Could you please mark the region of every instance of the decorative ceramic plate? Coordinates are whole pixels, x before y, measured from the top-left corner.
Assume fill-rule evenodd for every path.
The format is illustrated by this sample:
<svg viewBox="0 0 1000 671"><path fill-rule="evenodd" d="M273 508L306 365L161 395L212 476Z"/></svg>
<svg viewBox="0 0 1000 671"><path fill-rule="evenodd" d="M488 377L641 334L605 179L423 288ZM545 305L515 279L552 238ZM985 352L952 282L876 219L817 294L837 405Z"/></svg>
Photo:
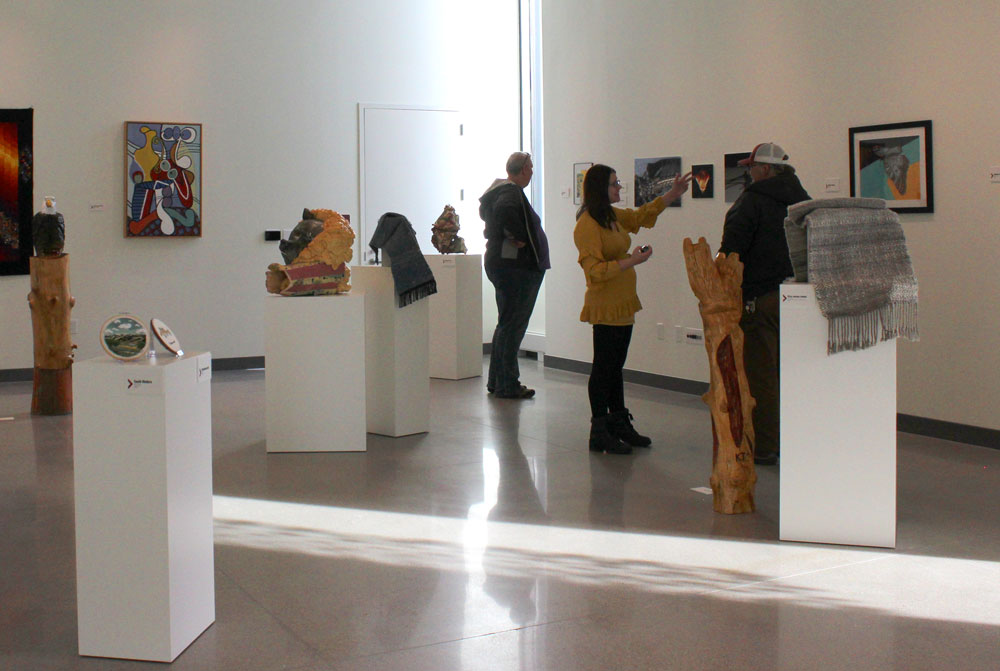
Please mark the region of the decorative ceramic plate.
<svg viewBox="0 0 1000 671"><path fill-rule="evenodd" d="M125 314L119 314L108 319L101 327L101 344L106 353L116 359L129 361L138 359L145 355L149 347L149 334L142 322L131 315Z"/></svg>
<svg viewBox="0 0 1000 671"><path fill-rule="evenodd" d="M157 340L169 351L177 356L183 356L183 351L178 340L170 328L162 321L154 317L150 323L151 329Z"/></svg>

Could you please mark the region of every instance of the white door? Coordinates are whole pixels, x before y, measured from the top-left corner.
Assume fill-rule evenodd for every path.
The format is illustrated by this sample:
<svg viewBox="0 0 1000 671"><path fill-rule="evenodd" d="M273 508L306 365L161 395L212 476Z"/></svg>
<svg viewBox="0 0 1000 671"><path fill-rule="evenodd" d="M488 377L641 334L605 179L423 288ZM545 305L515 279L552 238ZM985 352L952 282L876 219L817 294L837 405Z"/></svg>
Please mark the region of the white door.
<svg viewBox="0 0 1000 671"><path fill-rule="evenodd" d="M461 195L458 182L459 143L461 131L458 111L402 106L386 106L359 104L361 178L360 191L360 221L357 228L360 246L360 264L368 264L375 259L368 245L380 217L388 211L403 214L412 224L422 251L426 254L437 254L431 243L431 227L447 204L457 207Z"/></svg>

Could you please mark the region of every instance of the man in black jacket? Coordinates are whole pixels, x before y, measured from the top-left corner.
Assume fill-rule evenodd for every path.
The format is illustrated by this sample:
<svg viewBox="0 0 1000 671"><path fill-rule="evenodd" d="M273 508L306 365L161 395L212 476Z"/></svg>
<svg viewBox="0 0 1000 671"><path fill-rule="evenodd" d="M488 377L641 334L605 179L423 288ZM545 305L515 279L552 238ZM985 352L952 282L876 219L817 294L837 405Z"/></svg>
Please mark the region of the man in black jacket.
<svg viewBox="0 0 1000 671"><path fill-rule="evenodd" d="M723 236L720 252L727 254L736 252L744 265L742 288L744 307L740 325L744 333L744 361L750 392L757 402L753 412L753 423L756 441L754 459L756 464L769 465L777 463L780 444L779 389L779 288L784 279L793 275L784 229L788 206L810 198L800 182L783 149L774 143L763 143L756 146L749 157L738 164L748 166L752 181L726 214Z"/></svg>
<svg viewBox="0 0 1000 671"><path fill-rule="evenodd" d="M485 222L486 249L484 267L488 278L494 286L498 311L498 321L493 337L487 389L498 398L530 399L535 392L520 383L517 355L528 324L545 271L550 267L547 240L539 218L524 193L533 175L533 164L529 153L516 152L509 157L506 165L507 179L497 179L480 199L479 214Z"/></svg>

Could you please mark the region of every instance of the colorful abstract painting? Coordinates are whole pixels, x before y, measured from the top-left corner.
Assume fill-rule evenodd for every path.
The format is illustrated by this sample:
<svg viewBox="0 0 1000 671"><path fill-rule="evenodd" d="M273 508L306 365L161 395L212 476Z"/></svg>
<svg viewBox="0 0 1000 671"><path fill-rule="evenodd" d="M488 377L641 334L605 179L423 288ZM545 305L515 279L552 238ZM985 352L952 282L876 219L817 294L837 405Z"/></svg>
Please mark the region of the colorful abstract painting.
<svg viewBox="0 0 1000 671"><path fill-rule="evenodd" d="M202 236L201 208L202 172L202 124L181 123L134 122L126 122L126 214L125 237L169 237Z"/></svg>
<svg viewBox="0 0 1000 671"><path fill-rule="evenodd" d="M738 153L724 154L725 198L725 202L735 202L745 189L751 182L749 171L747 167L738 165L738 161L742 160L750 156L750 152L742 152Z"/></svg>
<svg viewBox="0 0 1000 671"><path fill-rule="evenodd" d="M32 246L31 227L33 188L32 109L2 109L0 113L0 275L29 275L29 260L33 252Z"/></svg>
<svg viewBox="0 0 1000 671"><path fill-rule="evenodd" d="M691 166L692 176L691 189L693 199L710 199L714 197L714 164L699 164Z"/></svg>
<svg viewBox="0 0 1000 671"><path fill-rule="evenodd" d="M573 194L573 203L580 206L583 200L583 185L586 172L589 168L593 166L592 162L573 163L573 177L574 181Z"/></svg>
<svg viewBox="0 0 1000 671"><path fill-rule="evenodd" d="M676 177L681 174L681 157L657 157L655 158L635 158L635 206L637 207L651 201L670 190ZM670 207L681 207L681 199L679 198L671 203Z"/></svg>
<svg viewBox="0 0 1000 671"><path fill-rule="evenodd" d="M851 168L851 196L878 198L888 201L889 207L898 212L933 212L931 156L931 121L922 121L850 128Z"/></svg>

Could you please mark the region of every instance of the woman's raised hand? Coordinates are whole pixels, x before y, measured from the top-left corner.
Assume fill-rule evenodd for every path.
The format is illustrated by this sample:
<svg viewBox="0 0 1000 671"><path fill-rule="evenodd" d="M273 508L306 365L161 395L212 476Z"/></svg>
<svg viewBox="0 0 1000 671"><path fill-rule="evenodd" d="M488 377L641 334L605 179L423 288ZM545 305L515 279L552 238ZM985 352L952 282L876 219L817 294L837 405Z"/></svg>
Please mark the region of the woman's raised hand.
<svg viewBox="0 0 1000 671"><path fill-rule="evenodd" d="M692 176L692 172L690 171L682 175L677 176L674 181L672 188L664 194L664 197L668 203L678 198L688 190Z"/></svg>

